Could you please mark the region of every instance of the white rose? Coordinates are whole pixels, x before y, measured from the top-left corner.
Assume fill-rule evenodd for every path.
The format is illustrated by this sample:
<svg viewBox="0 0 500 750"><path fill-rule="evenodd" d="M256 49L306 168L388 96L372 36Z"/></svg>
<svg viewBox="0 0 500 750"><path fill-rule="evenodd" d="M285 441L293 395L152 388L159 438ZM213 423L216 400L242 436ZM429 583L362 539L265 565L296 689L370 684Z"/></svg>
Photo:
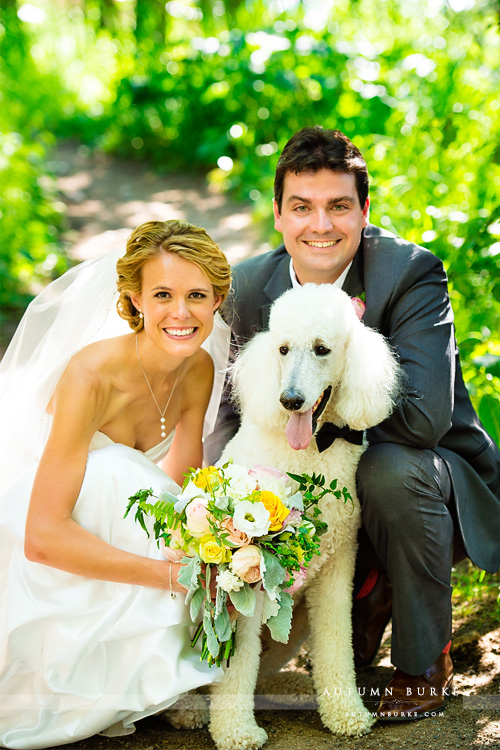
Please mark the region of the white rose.
<svg viewBox="0 0 500 750"><path fill-rule="evenodd" d="M262 536L268 533L270 522L270 514L262 502L252 502L248 500L242 500L235 503L235 509L233 517L233 525L235 529L245 533L250 537Z"/></svg>
<svg viewBox="0 0 500 750"><path fill-rule="evenodd" d="M235 498L246 496L256 489L256 481L248 474L248 469L236 464L231 464L226 468L224 470L224 476L229 482L226 492L228 496Z"/></svg>

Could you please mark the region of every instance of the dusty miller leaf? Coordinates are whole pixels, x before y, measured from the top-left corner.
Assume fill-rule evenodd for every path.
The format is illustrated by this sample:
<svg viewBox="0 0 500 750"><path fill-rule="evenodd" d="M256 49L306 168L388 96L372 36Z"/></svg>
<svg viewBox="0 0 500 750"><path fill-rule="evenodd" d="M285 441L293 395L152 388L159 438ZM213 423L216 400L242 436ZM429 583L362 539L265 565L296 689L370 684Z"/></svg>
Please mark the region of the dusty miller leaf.
<svg viewBox="0 0 500 750"><path fill-rule="evenodd" d="M233 591L228 594L231 601L237 610L239 612L243 615L249 617L253 616L255 609L255 592L247 583L238 591Z"/></svg>
<svg viewBox="0 0 500 750"><path fill-rule="evenodd" d="M214 623L214 627L216 635L220 642L227 641L230 637L232 632L230 619L229 614L226 607L223 607L221 611L215 618Z"/></svg>
<svg viewBox="0 0 500 750"><path fill-rule="evenodd" d="M197 555L193 557L184 557L181 561L181 568L178 577L178 582L189 590L186 598L186 602L188 604L194 593L200 586L199 576L201 573L201 558Z"/></svg>
<svg viewBox="0 0 500 750"><path fill-rule="evenodd" d="M280 607L277 615L269 618L266 623L270 631L273 640L283 643L287 643L291 627L293 599L291 595L283 591L279 603Z"/></svg>

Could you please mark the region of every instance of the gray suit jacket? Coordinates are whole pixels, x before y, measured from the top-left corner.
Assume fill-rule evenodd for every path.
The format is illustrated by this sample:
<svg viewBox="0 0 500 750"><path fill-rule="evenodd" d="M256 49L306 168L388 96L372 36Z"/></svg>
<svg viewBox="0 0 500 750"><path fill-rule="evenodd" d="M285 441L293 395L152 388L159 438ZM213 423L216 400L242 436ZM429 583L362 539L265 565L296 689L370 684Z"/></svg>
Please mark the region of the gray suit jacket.
<svg viewBox="0 0 500 750"><path fill-rule="evenodd" d="M448 295L446 275L441 261L430 252L369 224L363 232L361 243L343 286L344 291L353 296L366 295L365 324L380 331L397 351L405 374L405 394L393 414L381 424L367 432L369 443L390 442L435 450L447 464L452 479L459 526L468 556L481 568L495 573L500 566L500 452L481 424L471 403L463 381L453 327L453 315ZM244 261L234 269L233 289L224 309L224 315L239 342L243 343L259 331L267 328L271 303L291 286L289 271L289 255L282 246L275 251Z"/></svg>

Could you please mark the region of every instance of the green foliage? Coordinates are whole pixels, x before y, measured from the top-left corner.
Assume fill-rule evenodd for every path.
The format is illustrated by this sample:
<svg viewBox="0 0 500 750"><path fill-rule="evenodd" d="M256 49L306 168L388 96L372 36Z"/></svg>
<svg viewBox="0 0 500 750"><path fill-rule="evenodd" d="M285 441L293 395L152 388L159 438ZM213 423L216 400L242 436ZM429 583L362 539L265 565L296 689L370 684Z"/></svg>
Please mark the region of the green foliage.
<svg viewBox="0 0 500 750"><path fill-rule="evenodd" d="M478 568L469 560L464 560L454 567L452 572L453 602L455 612L467 615L477 606L477 602L482 599L487 599L489 603L488 612L489 616L493 622L500 622L500 573L492 574Z"/></svg>
<svg viewBox="0 0 500 750"><path fill-rule="evenodd" d="M500 51L496 3L480 0L463 12L433 0L329 0L281 5L260 0L181 1L164 4L156 0L141 0L135 3L92 0L54 4L38 0L46 20L22 25L23 44L16 24L8 26L5 98L26 147L40 149L34 178L43 176L51 136L46 131L73 136L112 152L147 160L163 171L204 171L213 189L252 199L264 236L280 241L272 231L271 195L276 157L292 133L304 125L319 123L348 133L366 156L371 176L372 221L426 246L442 258L448 272L465 379L475 404L499 442L500 273L500 210L497 197L500 184ZM43 247L42 230L57 238L59 223L37 213L33 230L25 232L20 197L15 204L22 222L13 219L8 229L9 243L15 226L29 237L22 246L28 257ZM26 176L18 194L32 193L31 207L50 204L45 181ZM16 106L12 82L23 83L23 103ZM30 132L17 125L22 120L33 123ZM43 198L34 195L34 183L39 185Z"/></svg>
<svg viewBox="0 0 500 750"><path fill-rule="evenodd" d="M34 288L61 274L68 267L60 248L59 237L63 224L63 205L58 201L47 163L55 138L49 130L51 117L57 109L53 97L57 90L57 79L40 75L31 56L23 29L12 6L8 3L1 16L0 29L0 52L3 62L0 74L0 179L2 186L0 193L0 217L2 224L2 241L0 247L0 286L2 290L2 310L0 322L4 323L7 316L14 310L26 305Z"/></svg>

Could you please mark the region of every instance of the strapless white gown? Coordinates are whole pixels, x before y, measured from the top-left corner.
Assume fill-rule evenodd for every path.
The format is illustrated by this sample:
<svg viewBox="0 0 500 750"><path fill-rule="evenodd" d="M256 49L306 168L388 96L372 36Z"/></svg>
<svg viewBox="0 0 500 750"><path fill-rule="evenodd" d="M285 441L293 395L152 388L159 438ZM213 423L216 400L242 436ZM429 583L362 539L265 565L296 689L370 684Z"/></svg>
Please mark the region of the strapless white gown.
<svg viewBox="0 0 500 750"><path fill-rule="evenodd" d="M114 736L133 732L135 721L169 707L186 691L214 681L222 672L199 661L199 654L190 647L191 623L182 594L171 600L168 592L139 586L88 579L28 561L23 554L24 525L35 469L18 479L0 498L0 745L9 748L43 748L83 739L101 732ZM123 520L128 498L142 487L179 492L178 486L155 464L167 451L173 436L146 453L112 442L105 434L97 433L92 441L84 481L73 514L74 520L117 548L153 558L163 558L153 538L149 538L134 520L133 512Z"/></svg>

